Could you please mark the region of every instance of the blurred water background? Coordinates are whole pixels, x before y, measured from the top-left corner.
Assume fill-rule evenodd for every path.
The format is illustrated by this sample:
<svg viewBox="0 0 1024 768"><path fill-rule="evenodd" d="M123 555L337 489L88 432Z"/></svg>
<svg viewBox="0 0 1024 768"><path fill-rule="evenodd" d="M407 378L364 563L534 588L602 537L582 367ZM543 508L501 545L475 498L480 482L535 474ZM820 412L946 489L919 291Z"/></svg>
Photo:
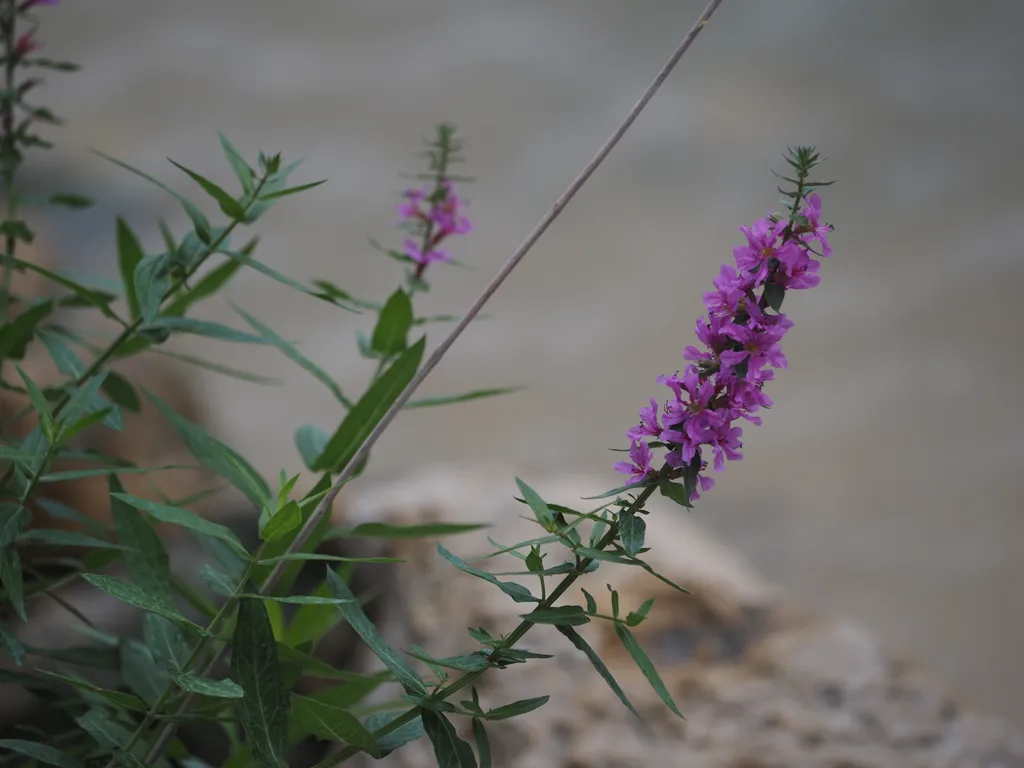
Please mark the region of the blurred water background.
<svg viewBox="0 0 1024 768"><path fill-rule="evenodd" d="M785 309L797 323L787 340L790 366L770 388L775 404L763 427L747 429L744 462L734 463L694 513L775 580L815 607L868 620L896 648L915 655L973 699L1024 724L1022 633L1024 629L1024 407L1020 406L1024 199L1023 2L728 0L626 139L491 303L487 320L472 326L424 388L428 395L507 384L529 387L509 397L404 414L378 446L369 475L378 478L431 460L505 459L526 467L608 469L642 403L661 392L653 379L679 367L709 283L742 237L736 228L777 207L774 177L787 143L814 142L830 159L821 172L840 181L824 195L837 255L823 265L821 287L788 297ZM44 55L81 62L83 73L51 76L42 101L68 120L57 149L38 161L36 183L99 194L100 206L88 212L60 214L43 233L66 266L113 276L114 213L120 213L157 249L156 217L165 215L180 234L187 222L171 198L89 153L92 146L202 195L163 159L168 156L229 185L216 134L223 130L250 156L260 149L307 159L294 180L330 179L318 190L284 201L258 225L261 259L301 281L326 278L365 298L382 299L401 277L397 265L364 245L368 237L398 244L392 224L400 172L416 171L419 143L442 118L459 124L476 184L466 190L477 229L455 253L472 269L437 268L423 312L461 312L623 116L703 8L703 0L302 0L176 0L172 4L131 0L70 1L42 11ZM177 348L286 381L269 388L195 371L218 429L265 473L300 470L291 431L304 422L331 428L340 414L328 392L272 350L191 339ZM300 296L254 272L237 277L227 296L292 340L354 393L370 371L355 351L354 334L367 320ZM201 317L246 327L220 298L202 307Z"/></svg>

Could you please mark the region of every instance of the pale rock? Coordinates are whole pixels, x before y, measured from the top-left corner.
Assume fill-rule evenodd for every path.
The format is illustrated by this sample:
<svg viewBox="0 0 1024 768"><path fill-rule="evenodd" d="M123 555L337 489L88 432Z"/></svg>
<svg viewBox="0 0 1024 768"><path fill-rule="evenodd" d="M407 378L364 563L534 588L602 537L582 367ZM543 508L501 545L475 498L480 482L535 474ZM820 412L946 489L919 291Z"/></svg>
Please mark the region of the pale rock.
<svg viewBox="0 0 1024 768"><path fill-rule="evenodd" d="M1024 766L1024 743L1007 723L974 712L914 666L889 654L870 630L854 622L811 615L794 604L694 521L695 515L656 495L649 504L646 560L658 571L692 592L684 596L639 569L609 564L580 579L560 603L584 605L580 585L597 598L601 612L609 612L608 581L619 591L623 612L637 608L648 596L657 598L649 619L633 631L650 656L687 720L678 719L660 700L619 643L609 623L597 621L578 629L604 660L641 715L638 720L618 700L585 658L551 626L535 626L518 646L555 656L485 673L476 683L484 708L548 693L550 702L528 715L487 725L496 765L502 768L621 768L686 765L690 768L850 768ZM386 642L401 650L419 643L435 656L459 655L477 648L465 628L483 626L495 635L512 630L530 606L512 601L494 586L455 569L438 555L433 540L383 542L373 551L407 559L405 564L378 567L374 579L379 597L370 609ZM349 494L342 511L346 524L369 521L409 524L438 521L488 523L490 530L444 538L443 545L461 558L473 558L490 552L486 536L505 546L540 535L527 507L515 501L514 467L480 465L426 467L403 479ZM564 475L526 478L546 500L589 511L599 503L580 499L604 491L599 478ZM437 764L425 737L378 761L358 755L348 765L429 768ZM525 570L521 562L508 555L472 564L493 572ZM382 664L364 647L359 647L354 664L363 671L378 670ZM545 546L548 568L564 560L565 550ZM394 687L376 691L372 702L394 700ZM452 717L463 737L472 740L467 721ZM535 589L536 579L502 576Z"/></svg>

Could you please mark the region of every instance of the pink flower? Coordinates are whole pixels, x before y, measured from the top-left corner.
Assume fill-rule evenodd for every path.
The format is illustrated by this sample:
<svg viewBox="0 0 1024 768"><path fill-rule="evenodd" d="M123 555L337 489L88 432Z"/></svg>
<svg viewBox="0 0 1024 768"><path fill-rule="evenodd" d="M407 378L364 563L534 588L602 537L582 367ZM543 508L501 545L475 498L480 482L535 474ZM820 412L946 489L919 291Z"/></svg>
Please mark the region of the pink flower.
<svg viewBox="0 0 1024 768"><path fill-rule="evenodd" d="M694 330L701 347L690 345L684 349L683 358L691 363L683 373L657 377L657 382L670 388L675 397L663 407L660 425L656 400L640 410L641 423L628 431L631 462L618 462L615 469L631 475L631 483L652 474L649 439L667 447L665 462L673 470L685 469L692 500L713 487L715 481L703 474L708 465L706 452L710 452L715 472L723 471L726 461L742 460L742 429L735 424L740 418L758 426L762 419L754 413L772 406L772 401L763 391L764 385L775 378L774 369L788 366L780 343L793 324L785 314L768 312L769 301L764 292L771 282L772 290L805 289L818 285L820 264L812 256L809 241L821 242L823 256L832 253L826 238L832 227L820 221L821 201L817 194L809 196L801 210L810 225L792 234L787 219L765 217L742 229L748 244L734 248L736 267L724 264L714 282L715 290L703 295L708 318L699 317Z"/></svg>
<svg viewBox="0 0 1024 768"><path fill-rule="evenodd" d="M447 251L429 248L423 252L421 245L410 239L404 241L404 254L417 263L426 266L436 262L449 262L451 258Z"/></svg>
<svg viewBox="0 0 1024 768"><path fill-rule="evenodd" d="M650 398L650 405L641 408L639 413L641 420L640 424L631 428L627 433L627 437L631 440L639 440L646 436L657 437L661 432L661 427L658 421L658 406L655 398Z"/></svg>
<svg viewBox="0 0 1024 768"><path fill-rule="evenodd" d="M651 450L646 443L633 440L629 453L631 459L630 463L625 461L616 463L614 468L621 473L630 475L629 480L630 485L656 473L651 464Z"/></svg>
<svg viewBox="0 0 1024 768"><path fill-rule="evenodd" d="M821 209L821 196L815 193L807 198L801 212L808 219L811 229L810 233L803 235L802 240L819 240L822 257L830 257L832 250L826 235L832 231L832 227L820 221Z"/></svg>

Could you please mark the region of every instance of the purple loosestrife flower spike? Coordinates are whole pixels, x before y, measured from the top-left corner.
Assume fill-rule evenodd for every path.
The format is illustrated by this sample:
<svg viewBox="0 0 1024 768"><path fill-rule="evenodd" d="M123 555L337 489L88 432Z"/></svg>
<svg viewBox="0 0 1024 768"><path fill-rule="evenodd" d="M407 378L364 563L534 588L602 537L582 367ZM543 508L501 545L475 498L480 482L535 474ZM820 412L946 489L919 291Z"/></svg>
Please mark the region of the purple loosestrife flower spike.
<svg viewBox="0 0 1024 768"><path fill-rule="evenodd" d="M668 387L673 396L660 411L655 397L640 412L640 424L628 429L630 461L617 462L614 469L629 476L631 485L654 476L650 439L668 447L664 459L670 469L691 473L690 498L694 500L714 486L714 480L705 475L709 457L715 472L723 471L726 461L742 460L742 429L735 424L740 418L756 426L762 423L756 412L773 404L763 391L764 383L774 380L774 370L788 366L780 343L794 323L772 308L781 306L781 292L815 287L820 282L819 267L812 245L816 241L823 257L833 252L827 238L833 228L821 220L821 197L815 193L804 197L798 211L803 219L792 228L788 219L766 215L749 227L740 227L748 243L734 248L734 265L724 264L714 282L715 290L703 295L708 318L699 318L694 331L701 346L686 346L683 356L689 364L682 373L657 377L657 382Z"/></svg>

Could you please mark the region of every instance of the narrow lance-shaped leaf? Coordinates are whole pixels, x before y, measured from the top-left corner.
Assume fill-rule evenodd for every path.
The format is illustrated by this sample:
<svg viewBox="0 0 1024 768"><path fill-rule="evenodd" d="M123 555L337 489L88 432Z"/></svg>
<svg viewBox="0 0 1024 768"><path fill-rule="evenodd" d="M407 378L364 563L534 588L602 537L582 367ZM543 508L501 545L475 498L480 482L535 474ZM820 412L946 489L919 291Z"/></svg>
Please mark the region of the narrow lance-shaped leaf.
<svg viewBox="0 0 1024 768"><path fill-rule="evenodd" d="M0 739L0 751L4 750L22 755L36 761L59 768L82 768L82 764L76 759L47 744L19 739Z"/></svg>
<svg viewBox="0 0 1024 768"><path fill-rule="evenodd" d="M407 409L426 408L459 403L479 399L493 397L520 391L524 387L504 387L500 388L494 388L475 390L459 394L418 399L409 401L403 408Z"/></svg>
<svg viewBox="0 0 1024 768"><path fill-rule="evenodd" d="M411 327L413 318L412 304L408 295L400 287L390 297L381 311L373 334L371 343L374 350L382 356L386 357L397 354L406 348L408 332Z"/></svg>
<svg viewBox="0 0 1024 768"><path fill-rule="evenodd" d="M235 305L234 310L244 318L265 340L280 350L283 354L309 373L327 388L344 407L349 408L353 405L350 400L344 396L337 384L318 366L300 353L297 349L260 321Z"/></svg>
<svg viewBox="0 0 1024 768"><path fill-rule="evenodd" d="M244 546L232 530L223 525L211 522L188 510L118 492L112 492L113 497L139 510L146 512L152 517L164 523L173 524L192 531L220 539L235 547L237 551L246 554L246 550Z"/></svg>
<svg viewBox="0 0 1024 768"><path fill-rule="evenodd" d="M270 489L260 475L234 450L214 438L199 426L185 419L174 411L169 404L147 390L143 391L169 421L185 442L189 451L199 462L227 480L245 495L258 508L263 509L270 495Z"/></svg>
<svg viewBox="0 0 1024 768"><path fill-rule="evenodd" d="M489 739L482 721L475 717L472 722L472 727L479 757L479 768L492 768L492 754Z"/></svg>
<svg viewBox="0 0 1024 768"><path fill-rule="evenodd" d="M588 624L590 620L581 606L559 606L545 609L538 609L530 613L520 616L525 620L537 624L549 624L559 626L578 626Z"/></svg>
<svg viewBox="0 0 1024 768"><path fill-rule="evenodd" d="M374 757L380 757L380 750L372 736L358 719L347 711L311 697L291 695L291 741L309 733L319 740L340 741L359 748Z"/></svg>
<svg viewBox="0 0 1024 768"><path fill-rule="evenodd" d="M21 666L23 662L25 654L25 649L15 633L9 629L6 625L0 623L0 648L17 666Z"/></svg>
<svg viewBox="0 0 1024 768"><path fill-rule="evenodd" d="M216 201L225 215L235 221L242 221L245 215L244 209L231 195L217 185L195 172L168 158L170 162L189 176L209 195Z"/></svg>
<svg viewBox="0 0 1024 768"><path fill-rule="evenodd" d="M517 701L510 704L488 710L486 713L486 719L493 721L507 719L528 713L537 709L544 705L550 700L550 696L544 696Z"/></svg>
<svg viewBox="0 0 1024 768"><path fill-rule="evenodd" d="M619 515L619 533L623 548L627 555L635 558L644 545L646 522L640 515L633 513Z"/></svg>
<svg viewBox="0 0 1024 768"><path fill-rule="evenodd" d="M135 275L139 263L144 257L144 253L138 240L124 219L118 216L116 226L116 237L118 256L118 265L131 317L134 320L140 316L140 307L137 292Z"/></svg>
<svg viewBox="0 0 1024 768"><path fill-rule="evenodd" d="M243 688L244 696L239 703L240 718L256 761L267 768L280 768L286 765L286 747L289 704L288 696L283 684L273 631L264 604L258 600L245 599L240 602L232 644L231 677Z"/></svg>
<svg viewBox="0 0 1024 768"><path fill-rule="evenodd" d="M252 193L255 187L255 174L251 167L247 164L239 151L224 135L219 133L219 137L223 151L245 194L248 195Z"/></svg>
<svg viewBox="0 0 1024 768"><path fill-rule="evenodd" d="M217 680L184 673L173 676L173 680L178 687L187 692L209 697L235 699L243 698L245 694L241 686L229 679Z"/></svg>
<svg viewBox="0 0 1024 768"><path fill-rule="evenodd" d="M652 687L665 704L679 717L685 719L677 707L651 660L631 632L620 623L615 623L614 627L616 633L623 645Z"/></svg>
<svg viewBox="0 0 1024 768"><path fill-rule="evenodd" d="M136 586L113 577L98 574L82 573L82 578L103 591L121 601L138 608L156 613L167 618L193 626L180 612L175 606L166 602L162 599L140 589Z"/></svg>
<svg viewBox="0 0 1024 768"><path fill-rule="evenodd" d="M0 360L7 358L18 360L24 358L28 345L33 337L36 326L52 313L54 305L52 300L48 299L32 305L24 310L10 322L0 328Z"/></svg>
<svg viewBox="0 0 1024 768"><path fill-rule="evenodd" d="M478 768L470 745L460 738L452 725L443 714L430 709L422 708L421 715L425 731L432 744L439 768Z"/></svg>
<svg viewBox="0 0 1024 768"><path fill-rule="evenodd" d="M558 626L558 631L562 634L579 650L583 652L594 667L619 699L636 717L641 717L633 706L604 663L593 649L579 633L569 626Z"/></svg>
<svg viewBox="0 0 1024 768"><path fill-rule="evenodd" d="M136 263L134 273L132 278L134 293L137 302L139 318L148 323L152 321L159 311L161 304L171 287L170 269L171 257L168 253L145 255Z"/></svg>
<svg viewBox="0 0 1024 768"><path fill-rule="evenodd" d="M450 552L439 543L435 546L439 554L446 560L460 570L475 576L491 583L498 587L516 602L539 602L537 598L533 596L528 588L515 582L502 582L492 574L472 568L462 559Z"/></svg>
<svg viewBox="0 0 1024 768"><path fill-rule="evenodd" d="M536 491L535 491L517 476L516 482L524 499L534 513L537 519L545 529L550 531L554 526L554 515L551 510Z"/></svg>
<svg viewBox="0 0 1024 768"><path fill-rule="evenodd" d="M117 476L111 475L108 481L111 511L118 542L124 547L123 558L129 577L136 587L168 606L174 606L171 584L171 575L168 555L159 537L151 525L133 506L122 499L123 487Z"/></svg>
<svg viewBox="0 0 1024 768"><path fill-rule="evenodd" d="M359 401L354 405L328 443L314 469L334 472L347 465L384 415L415 375L423 355L426 341L425 335L401 355L371 386Z"/></svg>
<svg viewBox="0 0 1024 768"><path fill-rule="evenodd" d="M426 695L427 691L423 682L413 669L381 638L373 624L360 607L349 587L332 570L327 569L327 581L331 592L335 597L350 601L337 607L350 625L371 650L389 669L407 692L411 694Z"/></svg>

